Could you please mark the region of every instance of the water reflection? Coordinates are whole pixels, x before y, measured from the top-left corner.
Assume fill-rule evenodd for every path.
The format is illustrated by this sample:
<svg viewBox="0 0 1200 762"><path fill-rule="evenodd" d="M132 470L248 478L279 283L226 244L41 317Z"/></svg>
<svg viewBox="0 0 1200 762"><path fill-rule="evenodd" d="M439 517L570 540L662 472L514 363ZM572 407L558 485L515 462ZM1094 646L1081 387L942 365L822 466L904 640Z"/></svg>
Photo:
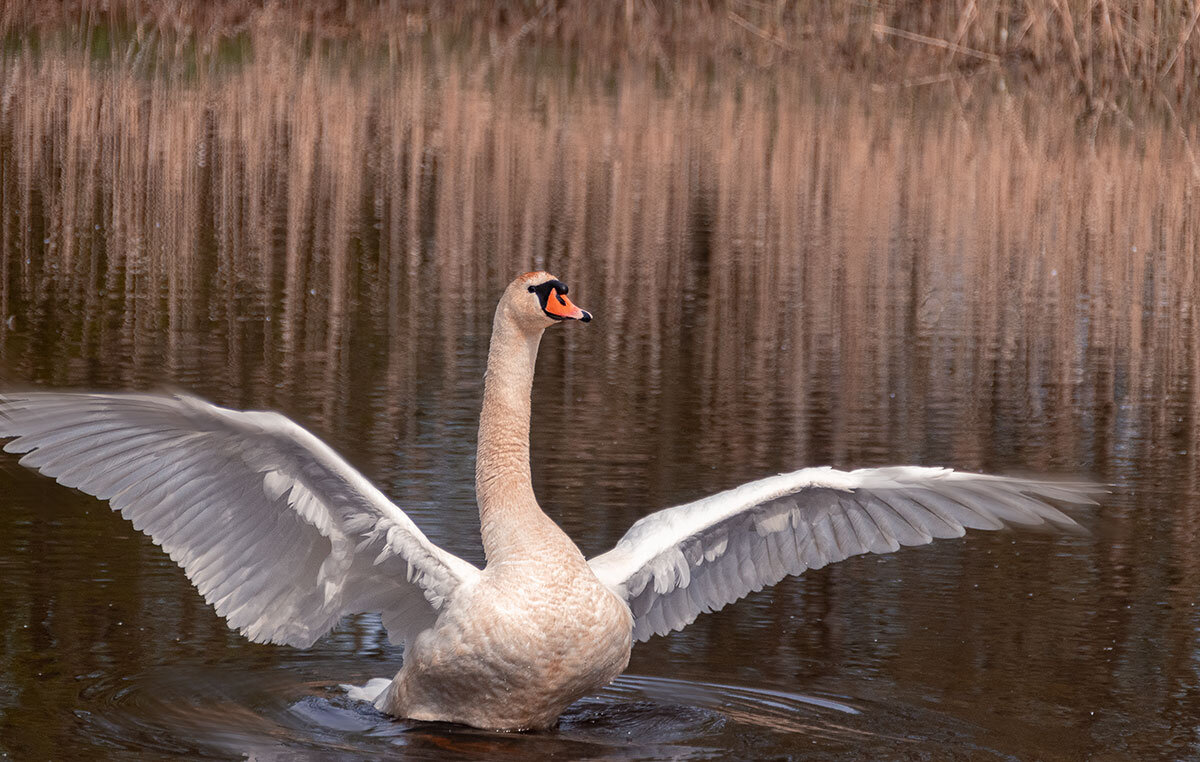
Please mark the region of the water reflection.
<svg viewBox="0 0 1200 762"><path fill-rule="evenodd" d="M1043 106L979 84L966 96L925 89L862 92L838 80L678 69L669 88L631 71L606 79L581 70L541 70L511 62L480 77L475 60L406 48L371 64L305 56L285 41L264 37L238 66L151 75L133 65L99 66L74 53L9 54L0 71L0 359L6 384L119 388L181 386L228 405L278 408L315 429L401 503L439 545L478 562L472 483L474 432L492 305L514 273L544 267L563 277L598 321L557 331L544 341L534 404L550 418L567 422L578 447L562 452L535 430L533 475L544 505L589 554L604 549L645 512L797 465L941 464L998 471L1089 473L1117 485L1088 538L987 536L813 572L636 650L632 671L663 682L667 696L614 692L582 705L543 751L582 755L594 725L607 744L634 726L648 755L749 748L769 728L768 748L790 753L892 753L944 743L970 754L1047 758L1193 754L1197 713L1198 459L1197 171L1186 145L1167 130L1088 135ZM33 759L120 743L184 755L273 748L279 732L316 727L298 746L372 755L371 732L406 738L426 755L456 754L458 742L528 754L521 741L372 723L319 688L385 673L401 659L370 620L355 622L308 653L250 645L228 632L159 551L100 505L22 472L9 460L0 464L7 497L0 519L0 747ZM211 745L219 727L180 726L168 688L146 688L140 676L180 664L176 688L211 670L253 674L265 693L206 694L199 715L229 718L230 746ZM794 691L841 700L866 716L810 715ZM700 684L733 685L716 704L695 697ZM729 696L751 690L753 712Z"/></svg>

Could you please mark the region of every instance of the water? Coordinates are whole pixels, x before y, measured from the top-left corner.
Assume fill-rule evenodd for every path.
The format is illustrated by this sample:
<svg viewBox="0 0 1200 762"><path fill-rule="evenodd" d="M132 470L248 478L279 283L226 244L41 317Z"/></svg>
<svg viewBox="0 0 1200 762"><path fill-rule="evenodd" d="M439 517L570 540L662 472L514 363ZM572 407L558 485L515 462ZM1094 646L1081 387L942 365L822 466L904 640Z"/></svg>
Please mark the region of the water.
<svg viewBox="0 0 1200 762"><path fill-rule="evenodd" d="M7 386L187 389L227 405L281 410L316 431L393 497L435 542L477 563L481 559L472 489L474 437L491 311L502 288L518 272L545 267L564 279L595 322L554 328L543 342L534 394L533 475L542 504L590 556L609 547L638 516L759 477L815 463L847 467L910 463L1013 473L1085 475L1114 485L1102 508L1083 512L1088 537L985 533L809 572L637 648L626 677L572 707L553 733L506 735L385 719L337 688L394 672L402 658L372 617L356 618L308 651L250 644L228 630L159 550L101 504L0 459L0 751L24 760L137 753L141 757L374 757L396 748L413 757L1067 759L1187 758L1199 755L1200 401L1197 165L1176 125L1093 123L989 81L910 88L732 65L713 71L677 66L669 83L620 66L608 72L443 48L435 41L376 57L312 56L260 30L245 43L255 54L194 69L171 58L100 63L66 46L0 58L0 367Z"/></svg>

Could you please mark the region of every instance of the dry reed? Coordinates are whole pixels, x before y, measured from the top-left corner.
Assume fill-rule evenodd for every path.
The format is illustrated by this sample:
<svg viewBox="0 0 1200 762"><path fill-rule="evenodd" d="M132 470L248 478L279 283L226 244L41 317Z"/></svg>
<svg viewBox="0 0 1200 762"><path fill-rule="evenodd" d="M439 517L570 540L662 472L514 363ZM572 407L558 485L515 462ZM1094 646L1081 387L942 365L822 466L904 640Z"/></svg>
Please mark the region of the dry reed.
<svg viewBox="0 0 1200 762"><path fill-rule="evenodd" d="M15 0L0 8L0 32L12 42L33 37L39 45L56 40L87 48L92 55L138 61L155 68L185 52L197 67L239 58L266 26L315 50L333 48L372 50L384 55L432 36L482 52L494 62L521 50L555 66L582 65L610 71L636 62L653 68L670 81L679 67L771 69L800 67L865 71L877 81L922 84L988 68L1012 84L1027 79L1034 90L1074 91L1089 111L1125 113L1164 101L1189 108L1195 103L1200 75L1200 4L1192 0L957 0L950 2L795 3L722 0L700 3L561 0L480 0L450 4L388 0L310 3L243 0L151 2L147 0L80 0L51 4L30 0Z"/></svg>

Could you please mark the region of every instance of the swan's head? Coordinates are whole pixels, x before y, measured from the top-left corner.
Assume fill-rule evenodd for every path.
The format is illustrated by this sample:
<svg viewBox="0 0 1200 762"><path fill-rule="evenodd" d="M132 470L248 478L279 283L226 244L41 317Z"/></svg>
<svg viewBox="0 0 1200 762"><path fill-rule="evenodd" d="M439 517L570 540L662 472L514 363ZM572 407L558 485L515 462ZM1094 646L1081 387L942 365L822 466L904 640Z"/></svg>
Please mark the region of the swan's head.
<svg viewBox="0 0 1200 762"><path fill-rule="evenodd" d="M509 286L505 295L511 314L523 324L531 328L542 329L556 322L570 320L589 322L592 318L590 313L577 307L566 297L568 286L547 272L524 273Z"/></svg>

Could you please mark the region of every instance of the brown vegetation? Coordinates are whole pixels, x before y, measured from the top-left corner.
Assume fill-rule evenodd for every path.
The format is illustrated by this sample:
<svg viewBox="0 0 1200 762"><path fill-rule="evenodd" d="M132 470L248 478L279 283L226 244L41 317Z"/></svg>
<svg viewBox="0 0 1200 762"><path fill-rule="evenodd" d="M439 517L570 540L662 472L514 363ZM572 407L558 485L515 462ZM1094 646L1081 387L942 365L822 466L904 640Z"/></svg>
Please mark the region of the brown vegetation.
<svg viewBox="0 0 1200 762"><path fill-rule="evenodd" d="M109 54L131 57L145 44L175 52L192 45L200 52L217 50L222 42L272 29L308 45L353 43L390 51L431 34L499 56L514 48L535 49L544 57L611 69L635 62L656 68L669 81L680 67L821 68L863 71L878 81L918 84L985 69L1054 90L1073 89L1088 109L1124 111L1140 103L1193 104L1200 81L1200 2L1193 0L898 0L859 3L716 0L695 3L660 0L502 0L444 3L397 0L319 2L240 0L154 2L150 0L74 0L53 4L32 0L13 0L0 9L0 31L11 37L62 35L94 48L96 28L105 30Z"/></svg>

